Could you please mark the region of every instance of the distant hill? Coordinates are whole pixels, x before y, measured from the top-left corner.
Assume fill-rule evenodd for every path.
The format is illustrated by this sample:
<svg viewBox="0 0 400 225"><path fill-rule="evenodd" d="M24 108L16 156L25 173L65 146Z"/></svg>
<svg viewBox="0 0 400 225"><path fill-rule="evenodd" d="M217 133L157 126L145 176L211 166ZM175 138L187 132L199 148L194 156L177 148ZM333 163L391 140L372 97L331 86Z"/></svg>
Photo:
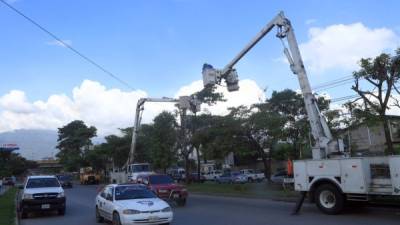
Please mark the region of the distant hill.
<svg viewBox="0 0 400 225"><path fill-rule="evenodd" d="M0 144L5 143L13 143L17 144L21 149L15 152L20 154L24 157L28 159L32 159L36 160L41 159L45 157L55 157L59 150L56 148L58 135L56 130L47 130L25 129L12 131L0 133ZM104 142L104 137L96 137L92 139L94 144L98 144Z"/></svg>
<svg viewBox="0 0 400 225"><path fill-rule="evenodd" d="M59 151L56 149L57 141L57 131L53 130L32 130L17 130L8 132L0 133L0 143L13 143L17 144L21 149L15 152L20 153L24 158L31 159L37 160L45 157L49 157L54 156Z"/></svg>

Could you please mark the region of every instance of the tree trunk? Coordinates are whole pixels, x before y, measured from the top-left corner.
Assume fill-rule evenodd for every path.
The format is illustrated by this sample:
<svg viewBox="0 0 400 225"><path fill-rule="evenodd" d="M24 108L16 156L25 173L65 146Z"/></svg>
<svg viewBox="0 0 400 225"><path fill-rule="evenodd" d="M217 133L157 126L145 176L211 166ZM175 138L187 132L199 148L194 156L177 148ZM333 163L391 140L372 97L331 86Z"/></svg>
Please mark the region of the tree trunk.
<svg viewBox="0 0 400 225"><path fill-rule="evenodd" d="M199 152L200 152L199 150L200 146L198 147L196 147L197 163L197 177L198 181L200 181L201 165L201 160Z"/></svg>
<svg viewBox="0 0 400 225"><path fill-rule="evenodd" d="M260 154L262 159L264 168L264 172L265 178L266 178L268 182L270 182L271 172L271 159L268 159L266 154L263 152Z"/></svg>
<svg viewBox="0 0 400 225"><path fill-rule="evenodd" d="M383 116L383 124L385 136L387 148L387 154L392 155L394 154L393 145L391 137L391 135L389 126L389 122L385 116Z"/></svg>
<svg viewBox="0 0 400 225"><path fill-rule="evenodd" d="M189 184L189 173L190 175L189 171L190 167L189 169L189 156L187 155L184 156L185 164L185 183L188 184Z"/></svg>

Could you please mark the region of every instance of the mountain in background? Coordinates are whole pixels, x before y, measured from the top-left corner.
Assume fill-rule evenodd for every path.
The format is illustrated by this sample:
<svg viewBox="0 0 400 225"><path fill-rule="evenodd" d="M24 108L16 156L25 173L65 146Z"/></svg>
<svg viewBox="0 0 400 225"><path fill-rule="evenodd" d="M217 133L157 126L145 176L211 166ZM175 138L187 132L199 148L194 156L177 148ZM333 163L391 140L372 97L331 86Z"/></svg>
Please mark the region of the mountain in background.
<svg viewBox="0 0 400 225"><path fill-rule="evenodd" d="M45 157L50 157L54 156L58 153L58 149L56 149L58 135L56 130L33 130L30 129L26 130L17 130L8 132L0 133L0 143L13 143L17 144L20 148L20 150L14 152L18 153L28 159L36 160L41 159Z"/></svg>
<svg viewBox="0 0 400 225"><path fill-rule="evenodd" d="M8 132L0 133L0 144L13 143L17 144L20 148L20 150L14 152L18 153L28 159L38 160L47 157L55 157L59 150L56 148L58 135L57 130L50 130L28 129L22 129ZM92 140L94 144L105 142L103 137L96 137Z"/></svg>

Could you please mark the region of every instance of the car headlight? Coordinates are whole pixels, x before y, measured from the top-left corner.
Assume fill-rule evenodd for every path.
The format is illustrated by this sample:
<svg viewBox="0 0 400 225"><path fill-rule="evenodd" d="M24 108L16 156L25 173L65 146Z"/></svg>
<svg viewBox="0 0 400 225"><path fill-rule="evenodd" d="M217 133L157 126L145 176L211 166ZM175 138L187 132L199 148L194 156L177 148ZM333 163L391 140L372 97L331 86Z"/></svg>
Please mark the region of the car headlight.
<svg viewBox="0 0 400 225"><path fill-rule="evenodd" d="M127 215L136 214L140 214L141 212L137 210L129 209L125 209L124 211L123 209L123 214L129 214Z"/></svg>
<svg viewBox="0 0 400 225"><path fill-rule="evenodd" d="M57 198L60 198L65 197L65 193L64 192L60 192L59 194L58 192Z"/></svg>
<svg viewBox="0 0 400 225"><path fill-rule="evenodd" d="M171 210L172 212L171 207L167 207L161 210L163 212L171 212Z"/></svg>
<svg viewBox="0 0 400 225"><path fill-rule="evenodd" d="M23 199L33 199L33 195L31 194L24 194L23 197Z"/></svg>

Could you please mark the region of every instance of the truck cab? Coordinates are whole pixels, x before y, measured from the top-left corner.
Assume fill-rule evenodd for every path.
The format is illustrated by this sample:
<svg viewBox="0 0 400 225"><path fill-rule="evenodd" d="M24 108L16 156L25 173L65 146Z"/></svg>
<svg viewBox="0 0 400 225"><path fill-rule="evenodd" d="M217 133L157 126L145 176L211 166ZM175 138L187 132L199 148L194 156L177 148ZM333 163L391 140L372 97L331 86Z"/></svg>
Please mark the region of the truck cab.
<svg viewBox="0 0 400 225"><path fill-rule="evenodd" d="M138 177L141 176L150 175L155 173L152 171L149 163L134 163L136 164L131 164L127 166L128 182L136 182Z"/></svg>

